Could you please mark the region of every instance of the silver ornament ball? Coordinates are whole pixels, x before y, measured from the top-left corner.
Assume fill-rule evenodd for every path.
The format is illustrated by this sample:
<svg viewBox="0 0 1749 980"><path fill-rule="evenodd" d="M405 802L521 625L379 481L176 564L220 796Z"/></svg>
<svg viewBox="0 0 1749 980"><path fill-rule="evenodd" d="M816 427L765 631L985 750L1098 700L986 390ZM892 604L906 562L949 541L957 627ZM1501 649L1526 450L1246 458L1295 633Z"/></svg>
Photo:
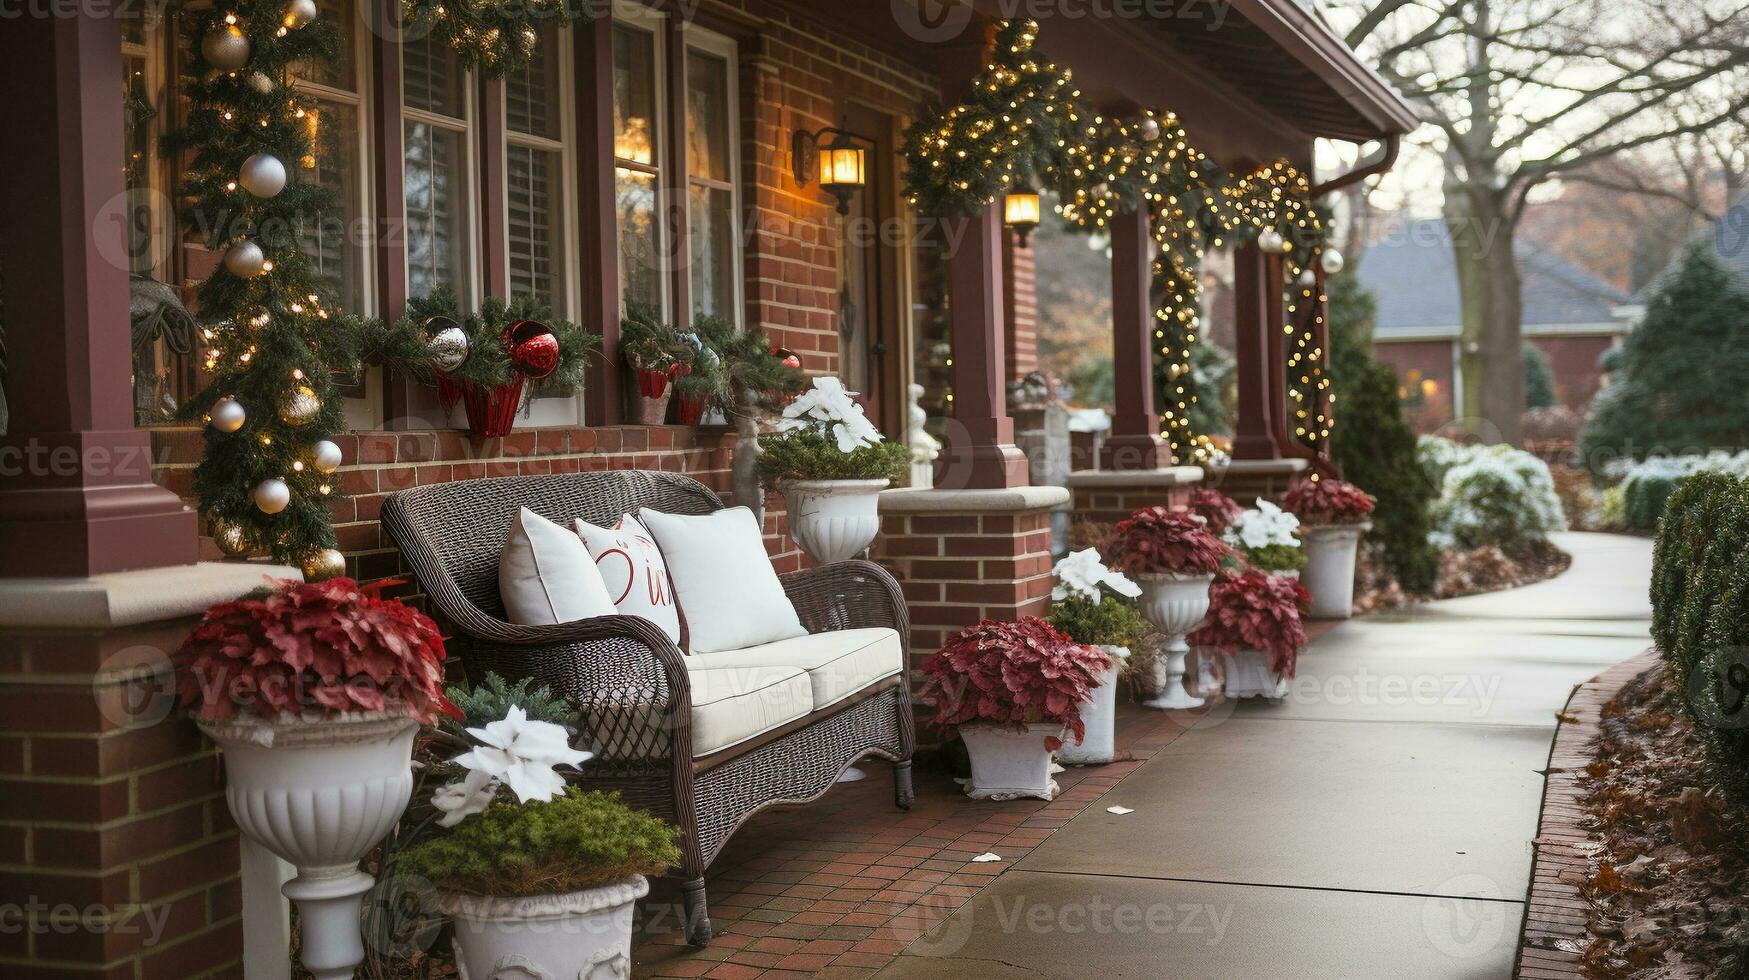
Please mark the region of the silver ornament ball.
<svg viewBox="0 0 1749 980"><path fill-rule="evenodd" d="M291 0L284 13L281 24L290 29L296 29L304 27L318 17L318 9L314 0Z"/></svg>
<svg viewBox="0 0 1749 980"><path fill-rule="evenodd" d="M231 274L239 278L248 279L260 274L264 270L266 258L258 243L250 239L244 239L232 244L226 251L223 258L224 265Z"/></svg>
<svg viewBox="0 0 1749 980"><path fill-rule="evenodd" d="M1308 267L1300 273L1297 281L1300 286L1308 288L1313 287L1316 283L1316 273L1314 269Z"/></svg>
<svg viewBox="0 0 1749 980"><path fill-rule="evenodd" d="M246 421L246 413L244 407L236 399L227 396L218 400L213 406L209 414L213 428L224 433L234 433L241 429Z"/></svg>
<svg viewBox="0 0 1749 980"><path fill-rule="evenodd" d="M260 94L269 94L273 89L274 83L271 77L263 72L257 71L251 73L247 79L250 88Z"/></svg>
<svg viewBox="0 0 1749 980"><path fill-rule="evenodd" d="M337 444L329 440L320 440L312 446L313 466L319 472L325 474L331 473L338 469L343 460L342 451Z"/></svg>
<svg viewBox="0 0 1749 980"><path fill-rule="evenodd" d="M1141 134L1144 140L1152 142L1160 137L1161 129L1158 120L1150 116L1143 119L1140 125Z"/></svg>
<svg viewBox="0 0 1749 980"><path fill-rule="evenodd" d="M1323 250L1319 260L1322 268L1327 275L1334 275L1338 273L1345 267L1345 258L1339 251L1333 248Z"/></svg>
<svg viewBox="0 0 1749 980"><path fill-rule="evenodd" d="M255 506L264 513L271 515L282 511L290 504L290 489L284 480L277 478L270 478L258 484L252 494Z"/></svg>
<svg viewBox="0 0 1749 980"><path fill-rule="evenodd" d="M234 71L244 67L251 50L250 42L240 29L234 25L223 25L205 35L201 42L201 52L204 59L212 66L223 71Z"/></svg>
<svg viewBox="0 0 1749 980"><path fill-rule="evenodd" d="M287 183L287 172L285 166L278 158L266 153L257 153L247 158L240 167L238 181L243 188L256 197L270 198L281 192Z"/></svg>
<svg viewBox="0 0 1749 980"><path fill-rule="evenodd" d="M427 357L433 368L442 373L451 373L463 365L469 353L469 341L465 332L458 326L451 326L442 329L428 339L426 347Z"/></svg>
<svg viewBox="0 0 1749 980"><path fill-rule="evenodd" d="M1258 247L1266 253L1280 253L1284 240L1280 233L1272 229L1265 229L1259 233L1257 240Z"/></svg>
<svg viewBox="0 0 1749 980"><path fill-rule="evenodd" d="M282 420L291 425L302 425L311 420L321 410L321 400L314 390L307 386L299 385L291 390L285 397L281 404L280 412Z"/></svg>

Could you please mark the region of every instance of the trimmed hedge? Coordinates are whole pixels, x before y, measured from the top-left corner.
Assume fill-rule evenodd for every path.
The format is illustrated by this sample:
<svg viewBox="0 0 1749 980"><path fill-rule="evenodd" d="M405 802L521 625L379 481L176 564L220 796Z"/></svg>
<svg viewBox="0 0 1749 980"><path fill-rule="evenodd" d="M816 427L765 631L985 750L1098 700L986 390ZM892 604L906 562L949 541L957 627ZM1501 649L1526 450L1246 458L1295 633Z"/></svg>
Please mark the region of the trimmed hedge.
<svg viewBox="0 0 1749 980"><path fill-rule="evenodd" d="M1669 500L1656 539L1651 580L1652 632L1666 662L1669 682L1684 698L1718 783L1735 799L1749 804L1749 705L1743 697L1749 690L1749 594L1749 480L1715 472L1702 472L1684 479Z"/></svg>

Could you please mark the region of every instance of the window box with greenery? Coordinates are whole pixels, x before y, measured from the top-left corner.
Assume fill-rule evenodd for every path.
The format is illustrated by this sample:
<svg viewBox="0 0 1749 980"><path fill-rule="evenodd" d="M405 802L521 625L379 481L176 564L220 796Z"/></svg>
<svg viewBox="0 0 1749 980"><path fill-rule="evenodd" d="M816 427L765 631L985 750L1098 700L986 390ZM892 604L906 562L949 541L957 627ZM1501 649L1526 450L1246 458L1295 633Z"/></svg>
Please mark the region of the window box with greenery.
<svg viewBox="0 0 1749 980"><path fill-rule="evenodd" d="M1120 572L1111 571L1102 563L1096 548L1073 552L1056 565L1049 623L1079 644L1097 647L1111 657L1111 666L1103 673L1081 712L1085 732L1079 740L1066 743L1058 753L1058 760L1067 765L1101 765L1115 760L1115 714L1119 674L1148 626L1130 602L1141 595L1141 588Z"/></svg>
<svg viewBox="0 0 1749 980"><path fill-rule="evenodd" d="M1225 529L1223 540L1237 552L1249 566L1268 573L1298 578L1307 561L1297 533L1301 524L1295 515L1266 500L1258 499L1254 509L1241 511Z"/></svg>
<svg viewBox="0 0 1749 980"><path fill-rule="evenodd" d="M1370 519L1376 503L1374 498L1353 484L1334 479L1318 478L1299 482L1284 495L1284 504L1300 521L1307 562L1301 577L1311 595L1310 616L1320 619L1346 619L1352 615L1356 563L1360 537L1372 527Z"/></svg>
<svg viewBox="0 0 1749 980"><path fill-rule="evenodd" d="M621 353L634 383L627 388L628 419L638 424L658 425L666 423L669 402L674 393L671 389L671 382L691 374L700 351L693 338L665 322L656 307L634 302L628 304L621 322L619 344Z"/></svg>
<svg viewBox="0 0 1749 980"><path fill-rule="evenodd" d="M1190 695L1182 685L1188 646L1184 639L1202 620L1208 609L1209 587L1231 550L1209 531L1205 518L1184 511L1158 506L1141 509L1115 525L1103 549L1108 562L1141 585L1141 613L1167 638L1163 656L1155 661L1157 696L1144 703L1149 707L1166 710L1200 707L1204 700Z"/></svg>
<svg viewBox="0 0 1749 980"><path fill-rule="evenodd" d="M575 767L590 759L590 753L571 748L568 731L554 722L531 719L521 706L511 705L502 718L468 730L472 746L443 767L455 778L438 789L429 802L438 815L435 829L397 855L396 872L432 884L435 908L454 922L455 957L463 976L628 977L633 906L649 890L645 875L661 873L680 861L674 830L656 818L631 809L613 793L568 787L558 767Z"/></svg>
<svg viewBox="0 0 1749 980"><path fill-rule="evenodd" d="M1257 697L1279 699L1287 695L1287 681L1294 676L1298 653L1308 640L1301 621L1311 598L1301 581L1252 569L1217 580L1211 589L1207 623L1190 637L1193 644L1213 649L1227 658L1224 694L1230 699Z"/></svg>
<svg viewBox="0 0 1749 980"><path fill-rule="evenodd" d="M298 869L281 890L300 910L303 964L317 977L350 976L365 957L359 927L362 896L374 886L373 878L356 867L401 817L413 790L412 753L418 727L456 710L442 694L444 643L434 621L398 600L387 600L345 577L309 584L287 582L211 608L175 655L179 699L223 752L229 809L241 833Z"/></svg>
<svg viewBox="0 0 1749 980"><path fill-rule="evenodd" d="M764 483L785 493L791 531L800 546L819 564L853 558L867 548L879 531L878 494L901 476L910 463L905 445L885 440L836 377L822 376L784 409L775 434L762 439L757 468Z"/></svg>
<svg viewBox="0 0 1749 980"><path fill-rule="evenodd" d="M924 662L921 701L934 706L936 723L958 732L970 755L971 775L964 792L973 799L1053 798L1058 787L1051 777L1052 753L1063 745L1065 734L1079 741L1085 734L1082 711L1096 685L1110 671L1113 659L1099 648L1079 644L1040 618L1028 617L1012 623L984 622L961 631Z"/></svg>

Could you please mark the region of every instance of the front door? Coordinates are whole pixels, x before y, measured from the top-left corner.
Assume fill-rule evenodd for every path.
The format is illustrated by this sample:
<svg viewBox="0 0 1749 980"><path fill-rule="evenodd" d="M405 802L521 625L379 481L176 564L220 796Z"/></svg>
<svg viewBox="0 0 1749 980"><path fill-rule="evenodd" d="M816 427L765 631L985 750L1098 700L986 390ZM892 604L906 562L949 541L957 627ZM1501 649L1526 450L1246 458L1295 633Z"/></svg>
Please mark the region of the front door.
<svg viewBox="0 0 1749 980"><path fill-rule="evenodd" d="M846 109L844 127L873 143L866 155L865 187L851 199L850 214L840 221L838 322L841 377L849 389L862 395L869 416L889 438L903 438L905 413L900 362L897 248L894 243L903 239L896 227L894 168L897 159L893 141L894 122L890 116L855 104Z"/></svg>

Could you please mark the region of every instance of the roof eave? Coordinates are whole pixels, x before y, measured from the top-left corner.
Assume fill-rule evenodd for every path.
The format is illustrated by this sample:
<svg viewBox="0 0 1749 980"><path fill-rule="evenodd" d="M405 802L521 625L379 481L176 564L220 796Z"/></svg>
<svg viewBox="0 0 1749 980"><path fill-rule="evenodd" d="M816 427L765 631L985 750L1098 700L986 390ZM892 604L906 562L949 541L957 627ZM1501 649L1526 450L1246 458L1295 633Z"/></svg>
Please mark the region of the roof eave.
<svg viewBox="0 0 1749 980"><path fill-rule="evenodd" d="M1381 136L1392 132L1406 134L1417 128L1421 122L1413 109L1396 90L1372 69L1360 61L1353 51L1324 23L1294 0L1231 0L1233 8L1265 32L1279 45L1319 77L1340 97L1376 127Z"/></svg>

